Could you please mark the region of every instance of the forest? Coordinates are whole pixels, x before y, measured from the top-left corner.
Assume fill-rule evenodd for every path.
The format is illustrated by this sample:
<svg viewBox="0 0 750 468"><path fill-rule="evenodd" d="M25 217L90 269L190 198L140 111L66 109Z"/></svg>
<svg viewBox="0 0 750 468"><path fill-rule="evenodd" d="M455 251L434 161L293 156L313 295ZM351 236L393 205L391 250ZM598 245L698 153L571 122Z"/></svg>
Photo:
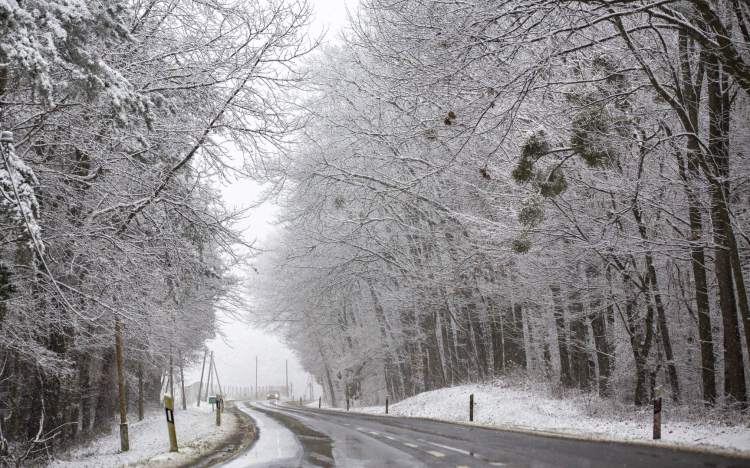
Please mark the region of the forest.
<svg viewBox="0 0 750 468"><path fill-rule="evenodd" d="M0 466L19 466L112 429L158 405L165 388L182 383L181 370L201 360L205 341L219 334L217 315L249 310L250 320L280 334L324 390L327 405L379 404L450 386L508 378L561 389L559 395L594 395L607 405L648 409L655 387L662 386L670 404L747 418L750 363L750 308L746 279L750 274L750 6L749 0L361 0L337 40L324 44L308 33L313 8L303 0L9 0L0 2L0 376ZM257 251L235 226L247 213L230 208L220 196L220 184L241 176L265 185L264 200L278 205L277 236L247 278L239 271Z"/></svg>
<svg viewBox="0 0 750 468"><path fill-rule="evenodd" d="M311 8L303 2L152 0L11 0L0 3L0 126L2 130L0 188L0 466L18 466L73 443L82 443L130 418L143 419L144 409L161 407L163 389L180 385L183 368L203 358L204 341L217 335L217 313L236 313L240 280L235 268L246 260L242 251L253 251L233 225L245 214L227 207L219 195L219 182L227 178L251 176L285 139L293 125L279 99L302 78L293 64L313 48L305 32Z"/></svg>
<svg viewBox="0 0 750 468"><path fill-rule="evenodd" d="M635 1L487 0L363 0L338 44L324 48L303 87L307 92L298 103L302 129L275 177L286 184L280 195L280 234L269 261L269 272L252 290L262 302L259 320L281 331L323 388L328 404L341 407L347 399L364 406L397 401L425 391L507 376L562 389L557 394L597 396L604 406L650 407L654 388L661 385L670 404L746 417L748 402L750 319L746 279L750 271L750 172L748 122L750 83L750 3L744 0Z"/></svg>

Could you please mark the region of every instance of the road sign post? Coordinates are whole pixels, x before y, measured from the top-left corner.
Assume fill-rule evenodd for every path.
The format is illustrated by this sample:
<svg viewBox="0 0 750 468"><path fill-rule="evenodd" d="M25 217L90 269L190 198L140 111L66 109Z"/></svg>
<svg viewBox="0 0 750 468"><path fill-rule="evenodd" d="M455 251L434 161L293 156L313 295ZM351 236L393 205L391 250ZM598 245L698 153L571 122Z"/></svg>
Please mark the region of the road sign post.
<svg viewBox="0 0 750 468"><path fill-rule="evenodd" d="M662 386L654 388L653 411L654 409L653 432L653 439L656 440L661 439L661 425L662 413L661 415L662 407Z"/></svg>
<svg viewBox="0 0 750 468"><path fill-rule="evenodd" d="M209 403L211 404L212 410L213 412L214 410L214 405L216 405L217 401L217 400L216 396L212 396L214 397L209 397Z"/></svg>
<svg viewBox="0 0 750 468"><path fill-rule="evenodd" d="M472 394L471 393L470 398L469 411L470 409L469 417L469 421L472 422L473 422L474 407L474 394Z"/></svg>
<svg viewBox="0 0 750 468"><path fill-rule="evenodd" d="M164 398L164 402L168 427L169 436L170 442L170 452L178 452L178 448L174 420L174 411L172 398L165 395Z"/></svg>

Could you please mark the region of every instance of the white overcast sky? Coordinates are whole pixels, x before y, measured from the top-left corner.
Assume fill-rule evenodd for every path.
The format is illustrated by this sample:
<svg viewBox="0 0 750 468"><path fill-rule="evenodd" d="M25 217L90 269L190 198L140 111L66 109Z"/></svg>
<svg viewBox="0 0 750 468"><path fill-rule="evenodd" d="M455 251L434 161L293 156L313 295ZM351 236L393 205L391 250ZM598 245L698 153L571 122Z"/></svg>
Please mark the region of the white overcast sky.
<svg viewBox="0 0 750 468"><path fill-rule="evenodd" d="M285 360L289 365L289 379L296 396L300 395L302 388L306 387L310 377L301 367L292 352L276 337L262 330L255 329L243 323L220 316L224 336L208 342L207 347L214 352L214 357L222 386L255 386L255 359L258 355L258 382L259 386L276 385L285 386ZM338 31L345 26L347 8L353 12L359 0L309 0L313 8L315 16L311 28L311 36L318 36L323 30L327 30L324 42L335 42ZM256 240L261 246L273 241L274 228L271 224L275 216L275 209L272 204L266 203L252 210L241 224L245 239L249 241ZM224 198L229 205L240 207L249 206L257 200L261 188L254 183L246 180L237 180L221 188ZM201 362L186 371L186 384L200 380ZM321 395L321 388L315 385L314 392L315 399ZM252 308L254 304L248 304L248 309Z"/></svg>

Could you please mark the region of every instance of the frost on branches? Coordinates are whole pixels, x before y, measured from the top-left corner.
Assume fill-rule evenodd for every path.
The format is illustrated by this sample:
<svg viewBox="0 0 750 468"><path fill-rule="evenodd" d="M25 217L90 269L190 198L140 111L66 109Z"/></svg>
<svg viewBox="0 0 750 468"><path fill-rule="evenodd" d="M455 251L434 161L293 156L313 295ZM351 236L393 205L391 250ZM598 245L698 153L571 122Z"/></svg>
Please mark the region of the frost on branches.
<svg viewBox="0 0 750 468"><path fill-rule="evenodd" d="M12 144L0 143L3 163L0 167L0 215L5 226L12 226L18 231L18 235L26 237L28 241L28 248L32 251L40 249L39 254L43 254L43 244L41 238L41 230L38 223L39 217L39 206L33 189L40 184L31 168L22 161L17 155Z"/></svg>

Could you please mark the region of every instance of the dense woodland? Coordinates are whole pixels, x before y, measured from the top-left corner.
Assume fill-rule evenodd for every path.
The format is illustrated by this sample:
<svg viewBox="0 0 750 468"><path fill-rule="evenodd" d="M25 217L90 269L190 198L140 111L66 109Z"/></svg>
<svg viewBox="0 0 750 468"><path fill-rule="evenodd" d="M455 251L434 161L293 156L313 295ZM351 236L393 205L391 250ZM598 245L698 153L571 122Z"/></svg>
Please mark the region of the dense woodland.
<svg viewBox="0 0 750 468"><path fill-rule="evenodd" d="M56 448L111 430L120 417L143 418L144 405L159 405L164 389L179 385L181 368L203 358L203 342L217 334L216 314L237 304L234 268L244 260L239 253L250 250L232 225L244 213L228 210L219 197L218 184L223 178L254 174L256 167L282 144L292 125L278 99L300 79L292 64L313 47L305 37L310 8L302 2L250 1L132 0L12 0L0 3L0 127L3 133L0 183L0 466L16 466L36 457L54 455Z"/></svg>
<svg viewBox="0 0 750 468"><path fill-rule="evenodd" d="M363 0L339 40L319 49L306 35L311 11L302 0L103 0L10 0L0 3L0 240L0 465L17 466L98 434L158 403L166 388L181 381L177 370L202 358L203 343L217 333L217 312L236 310L241 284L248 284L254 297L253 319L281 331L323 388L329 403L393 401L432 389L507 376L540 382L638 408L649 405L654 387L661 385L674 404L746 416L748 407L750 316L746 277L750 276L750 9L748 0L620 1L503 0ZM267 183L267 197L280 206L279 235L248 283L233 274L253 249L232 226L243 213L225 208L217 184L238 175Z"/></svg>
<svg viewBox="0 0 750 468"><path fill-rule="evenodd" d="M747 287L750 271L750 4L745 0L640 1L480 0L449 2L434 0L363 0L340 44L326 48L310 69L306 99L298 101L302 131L276 177L286 183L280 195L281 231L265 281L257 287L264 322L280 326L324 390L330 404L342 406L347 398L366 404L401 399L427 390L510 375L600 397L612 405L650 406L653 387L663 385L669 404L714 408L740 416L747 411L750 328Z"/></svg>

